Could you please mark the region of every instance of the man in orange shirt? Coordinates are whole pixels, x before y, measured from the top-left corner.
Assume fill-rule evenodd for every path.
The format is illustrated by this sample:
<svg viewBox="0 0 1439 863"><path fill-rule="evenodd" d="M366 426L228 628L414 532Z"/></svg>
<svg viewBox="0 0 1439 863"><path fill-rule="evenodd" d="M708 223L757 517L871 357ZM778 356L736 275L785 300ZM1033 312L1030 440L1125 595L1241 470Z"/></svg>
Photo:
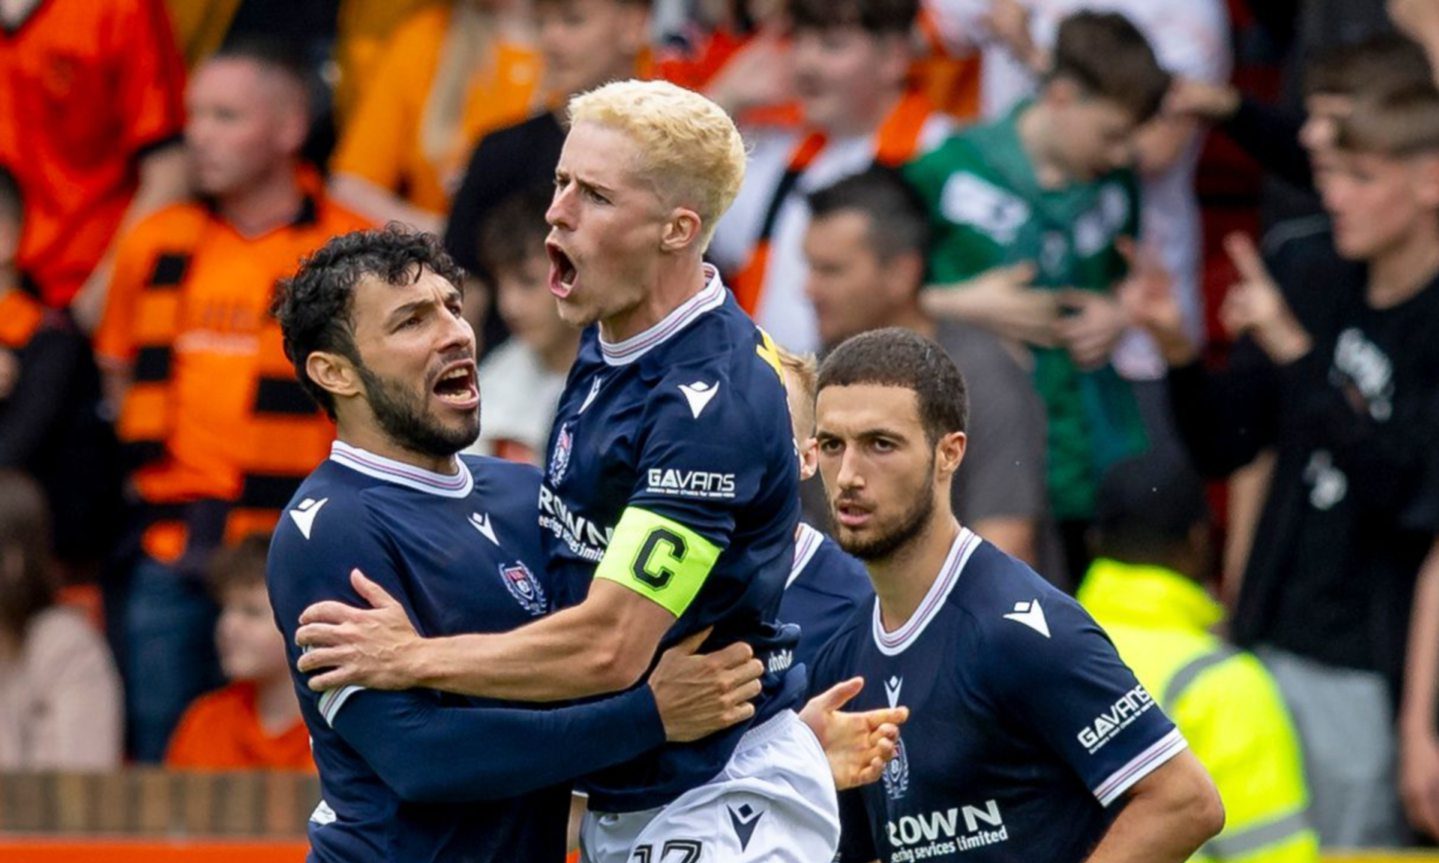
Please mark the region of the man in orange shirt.
<svg viewBox="0 0 1439 863"><path fill-rule="evenodd" d="M178 140L183 120L182 103L183 69L161 0L13 0L0 5L0 161L16 172L26 203L26 231L20 251L20 267L35 279L48 306L65 307L85 288L76 308L83 325L92 326L101 306L116 236L145 215L181 197L185 191L184 160Z"/></svg>
<svg viewBox="0 0 1439 863"><path fill-rule="evenodd" d="M210 589L222 608L214 637L228 685L198 698L186 711L171 740L164 760L167 767L199 769L269 769L314 770L307 731L289 674L284 637L276 626L265 583L266 563L270 538L268 534L254 534L215 554L208 571Z"/></svg>
<svg viewBox="0 0 1439 863"><path fill-rule="evenodd" d="M120 613L122 667L129 681L127 711L133 754L142 761L158 760L184 705L218 680L212 638L215 610L198 577L213 549L272 526L301 479L327 455L334 429L299 389L283 353L281 334L268 310L275 284L330 237L365 227L365 220L324 199L319 178L302 168L297 155L309 125L305 78L295 63L274 47L253 43L226 49L197 69L187 95L186 146L202 201L171 206L149 217L121 240L108 303L95 346L109 367L129 376L116 428L132 464L130 484L139 504L133 534L138 551L122 598L112 598Z"/></svg>

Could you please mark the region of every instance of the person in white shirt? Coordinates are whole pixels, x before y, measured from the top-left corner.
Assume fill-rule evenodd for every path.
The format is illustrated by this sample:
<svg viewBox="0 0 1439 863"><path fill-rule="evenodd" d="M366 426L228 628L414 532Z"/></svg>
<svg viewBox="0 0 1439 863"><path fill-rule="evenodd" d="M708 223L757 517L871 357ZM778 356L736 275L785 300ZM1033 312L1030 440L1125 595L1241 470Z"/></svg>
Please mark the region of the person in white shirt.
<svg viewBox="0 0 1439 863"><path fill-rule="evenodd" d="M820 345L813 309L804 294L807 271L802 245L809 218L805 195L880 163L896 167L938 146L953 128L951 120L906 86L913 55L913 36L919 0L796 0L789 7L794 26L793 65L795 88L807 125L797 131L746 131L751 156L740 195L720 222L708 255L723 270L736 276L728 280L741 304L778 343L795 352L814 352Z"/></svg>

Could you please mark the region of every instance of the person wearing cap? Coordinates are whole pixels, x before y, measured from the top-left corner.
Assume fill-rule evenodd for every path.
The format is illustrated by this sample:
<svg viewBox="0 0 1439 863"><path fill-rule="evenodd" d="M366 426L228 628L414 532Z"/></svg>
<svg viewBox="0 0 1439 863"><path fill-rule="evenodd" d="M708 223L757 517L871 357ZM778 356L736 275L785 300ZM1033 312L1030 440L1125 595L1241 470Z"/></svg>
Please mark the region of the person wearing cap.
<svg viewBox="0 0 1439 863"><path fill-rule="evenodd" d="M1215 781L1227 814L1226 827L1191 858L1191 862L1243 860L1247 863L1313 863L1318 860L1318 838L1305 819L1308 797L1299 741L1275 680L1255 656L1230 645L1212 632L1225 614L1207 589L1214 562L1210 518L1201 481L1188 466L1172 458L1145 456L1121 462L1107 473L1099 489L1092 540L1095 557L1077 593L1078 600L1110 636L1123 659L1174 722Z"/></svg>

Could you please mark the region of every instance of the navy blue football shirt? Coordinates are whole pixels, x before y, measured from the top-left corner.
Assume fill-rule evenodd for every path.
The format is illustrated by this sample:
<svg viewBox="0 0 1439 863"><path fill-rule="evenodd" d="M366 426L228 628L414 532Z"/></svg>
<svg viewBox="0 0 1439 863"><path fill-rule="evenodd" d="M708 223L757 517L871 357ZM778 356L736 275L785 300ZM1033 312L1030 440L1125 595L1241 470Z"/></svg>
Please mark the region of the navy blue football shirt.
<svg viewBox="0 0 1439 863"><path fill-rule="evenodd" d="M820 650L861 605L874 596L873 586L863 563L845 552L831 539L809 525L801 522L797 530L794 563L780 605L779 616L782 621L798 625L801 631L799 643L795 650L795 662L812 665Z"/></svg>
<svg viewBox="0 0 1439 863"><path fill-rule="evenodd" d="M678 619L662 641L662 649L706 627L715 627L706 651L744 640L769 664L755 718L695 743L670 745L585 780L592 810L624 813L660 806L720 773L746 729L803 699L803 674L789 674L797 633L774 622L790 569L799 510L798 468L786 398L773 345L735 303L711 267L705 287L655 326L619 344L604 343L594 327L585 332L558 408L540 500L540 518L551 574L561 586L565 603L583 598L593 577L614 580L670 610Z"/></svg>
<svg viewBox="0 0 1439 863"><path fill-rule="evenodd" d="M419 690L388 692L349 686L319 694L306 687L306 676L293 672L319 773L323 800L309 822L312 861L563 861L571 778L624 760L663 743L664 731L648 687L580 706L539 709ZM276 528L267 570L270 599L289 647L292 672L299 655L293 641L300 614L310 603L330 599L366 606L349 584L350 570L357 567L402 603L422 636L509 631L552 609L554 589L546 574L534 512L540 474L531 467L465 456L455 475L436 474L336 442L328 459L305 480Z"/></svg>
<svg viewBox="0 0 1439 863"><path fill-rule="evenodd" d="M1011 863L1079 863L1089 854L1113 818L1109 807L1135 783L1187 747L1183 738L1119 657L1106 635L1079 605L1021 563L963 528L937 578L911 619L895 632L884 631L876 601L854 616L822 651L815 670L816 690L859 673L870 683L851 706L856 711L897 704L909 706L912 715L901 731L899 753L878 783L843 794L841 861L899 863L917 860Z"/></svg>

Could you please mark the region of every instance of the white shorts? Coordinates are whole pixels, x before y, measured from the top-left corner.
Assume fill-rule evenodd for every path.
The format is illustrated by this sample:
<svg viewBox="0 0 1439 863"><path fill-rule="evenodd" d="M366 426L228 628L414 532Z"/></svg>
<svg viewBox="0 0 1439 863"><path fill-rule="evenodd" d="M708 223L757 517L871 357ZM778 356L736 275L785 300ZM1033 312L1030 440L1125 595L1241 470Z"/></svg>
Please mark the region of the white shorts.
<svg viewBox="0 0 1439 863"><path fill-rule="evenodd" d="M837 852L840 831L837 797L828 761L814 734L792 710L785 710L744 734L724 770L710 781L683 794L665 807L632 813L587 813L580 832L581 858L585 863L829 863Z"/></svg>

